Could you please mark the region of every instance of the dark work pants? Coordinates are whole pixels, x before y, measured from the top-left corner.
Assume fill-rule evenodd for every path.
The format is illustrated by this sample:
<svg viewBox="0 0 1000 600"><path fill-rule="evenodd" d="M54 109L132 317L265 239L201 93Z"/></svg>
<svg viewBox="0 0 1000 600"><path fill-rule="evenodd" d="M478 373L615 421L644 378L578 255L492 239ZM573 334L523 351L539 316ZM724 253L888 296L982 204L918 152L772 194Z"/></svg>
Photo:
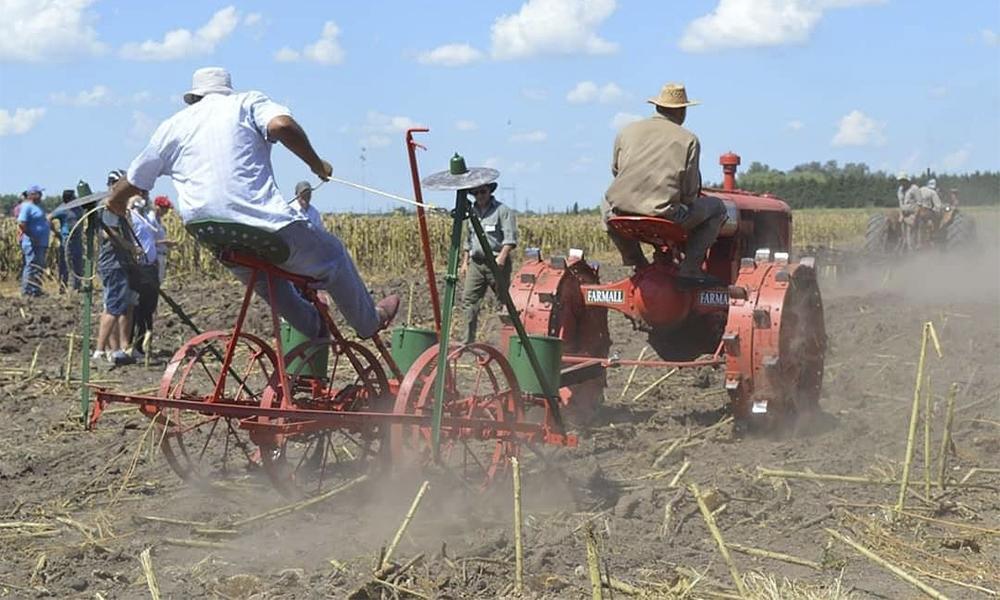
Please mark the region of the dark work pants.
<svg viewBox="0 0 1000 600"><path fill-rule="evenodd" d="M726 218L726 208L721 199L710 196L696 198L690 205L672 205L662 214L656 216L676 222L688 233L684 258L680 266L680 275L699 275L708 250L717 238L720 229ZM609 228L608 235L623 257L623 264L627 266L642 266L648 262L638 241L622 237ZM605 213L605 219L616 214L613 210Z"/></svg>
<svg viewBox="0 0 1000 600"><path fill-rule="evenodd" d="M509 287L512 268L512 259L508 256L504 266L500 268L501 281L496 282L487 264L470 260L464 283L463 300L467 324L467 334L464 343L471 343L475 341L478 327L478 318L482 302L487 290L492 289L495 293L499 290L507 291Z"/></svg>
<svg viewBox="0 0 1000 600"><path fill-rule="evenodd" d="M138 303L133 312L132 333L132 347L146 350L143 346L146 333L152 331L153 323L158 304L159 294L159 281L157 277L144 282L135 290L139 297Z"/></svg>

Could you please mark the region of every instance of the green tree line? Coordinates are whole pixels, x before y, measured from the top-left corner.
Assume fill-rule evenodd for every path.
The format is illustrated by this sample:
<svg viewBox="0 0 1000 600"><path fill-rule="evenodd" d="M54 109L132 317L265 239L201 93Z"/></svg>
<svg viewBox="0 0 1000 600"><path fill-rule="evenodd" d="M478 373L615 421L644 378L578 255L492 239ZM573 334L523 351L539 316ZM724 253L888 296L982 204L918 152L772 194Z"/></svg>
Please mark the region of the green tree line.
<svg viewBox="0 0 1000 600"><path fill-rule="evenodd" d="M819 207L837 208L842 207L894 206L898 203L896 192L898 185L895 175L879 171L872 172L865 163L848 163L842 166L832 160L825 163L813 162L801 164L787 171L777 170L758 162L751 163L747 170L737 176L737 187L757 193L769 193L784 199L792 208ZM956 190L961 205L1000 205L1000 171L979 172L960 174L937 174L929 170L922 173L910 173L917 185L925 185L930 178L936 179L938 191L944 201L948 202L949 190Z"/></svg>
<svg viewBox="0 0 1000 600"><path fill-rule="evenodd" d="M2 194L0 197L0 216L11 216L13 207L17 204L20 199L20 194ZM46 212L50 212L61 203L61 192L59 196L44 196L41 203Z"/></svg>
<svg viewBox="0 0 1000 600"><path fill-rule="evenodd" d="M870 170L865 163L848 163L842 166L833 160L822 163L817 161L801 164L787 171L775 169L759 162L754 162L737 176L737 187L756 193L770 193L786 201L792 208L823 207L835 208L842 207L893 206L897 204L896 191L898 185L894 174ZM977 172L961 174L938 174L928 171L920 174L911 174L919 185L923 185L931 178L935 178L941 199L948 201L948 190L956 189L962 205L1000 205L1000 171ZM9 216L20 194L2 194L0 198L0 215ZM583 208L576 204L562 212L577 214L597 213L598 207ZM60 203L61 196L46 196L42 201L48 213ZM721 184L705 184L717 188Z"/></svg>

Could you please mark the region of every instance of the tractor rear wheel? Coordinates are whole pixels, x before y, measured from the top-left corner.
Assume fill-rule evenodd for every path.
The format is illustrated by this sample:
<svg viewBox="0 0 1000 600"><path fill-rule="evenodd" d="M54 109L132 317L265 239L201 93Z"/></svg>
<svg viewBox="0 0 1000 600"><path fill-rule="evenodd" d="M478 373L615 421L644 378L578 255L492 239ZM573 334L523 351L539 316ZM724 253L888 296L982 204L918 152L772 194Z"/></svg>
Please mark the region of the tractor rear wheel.
<svg viewBox="0 0 1000 600"><path fill-rule="evenodd" d="M967 249L974 245L976 240L976 234L975 221L962 213L956 214L948 225L946 231L945 249L948 251Z"/></svg>
<svg viewBox="0 0 1000 600"><path fill-rule="evenodd" d="M898 239L893 234L893 229L889 219L884 213L877 213L872 215L867 223L864 246L864 253L871 258L883 258L892 253L898 243Z"/></svg>
<svg viewBox="0 0 1000 600"><path fill-rule="evenodd" d="M755 261L742 267L734 288L737 293L732 301L723 341L726 352L726 387L729 392L734 416L738 424L766 429L786 427L792 419L813 412L818 408L824 368L826 340L822 301L815 274L814 259L807 258L798 263L771 261Z"/></svg>

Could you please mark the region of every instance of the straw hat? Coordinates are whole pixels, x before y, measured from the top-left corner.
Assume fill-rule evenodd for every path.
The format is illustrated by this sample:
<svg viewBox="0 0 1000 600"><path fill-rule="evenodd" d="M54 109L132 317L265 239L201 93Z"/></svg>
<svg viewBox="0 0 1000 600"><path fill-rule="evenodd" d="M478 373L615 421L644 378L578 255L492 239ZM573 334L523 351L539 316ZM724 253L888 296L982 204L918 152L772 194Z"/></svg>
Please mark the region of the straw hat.
<svg viewBox="0 0 1000 600"><path fill-rule="evenodd" d="M231 77L228 71L220 67L205 67L195 71L192 77L192 89L183 95L184 101L188 104L192 104L199 98L212 93L228 95L233 93Z"/></svg>
<svg viewBox="0 0 1000 600"><path fill-rule="evenodd" d="M684 85L675 83L668 83L662 87L659 95L657 97L648 99L647 102L665 108L681 108L700 104L700 102L695 100L689 100Z"/></svg>

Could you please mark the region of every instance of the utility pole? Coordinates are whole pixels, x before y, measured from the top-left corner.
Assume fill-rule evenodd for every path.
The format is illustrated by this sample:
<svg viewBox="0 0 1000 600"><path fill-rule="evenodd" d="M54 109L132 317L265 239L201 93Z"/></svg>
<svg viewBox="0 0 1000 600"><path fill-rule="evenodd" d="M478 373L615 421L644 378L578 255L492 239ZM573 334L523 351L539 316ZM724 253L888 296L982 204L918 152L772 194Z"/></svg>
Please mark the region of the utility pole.
<svg viewBox="0 0 1000 600"><path fill-rule="evenodd" d="M362 146L360 150L360 154L359 158L361 167L361 173L362 185L367 185L366 176L366 164L367 160L366 155L366 147ZM364 212L369 212L367 202L366 192L363 188L361 191L362 199L362 207L364 207Z"/></svg>

